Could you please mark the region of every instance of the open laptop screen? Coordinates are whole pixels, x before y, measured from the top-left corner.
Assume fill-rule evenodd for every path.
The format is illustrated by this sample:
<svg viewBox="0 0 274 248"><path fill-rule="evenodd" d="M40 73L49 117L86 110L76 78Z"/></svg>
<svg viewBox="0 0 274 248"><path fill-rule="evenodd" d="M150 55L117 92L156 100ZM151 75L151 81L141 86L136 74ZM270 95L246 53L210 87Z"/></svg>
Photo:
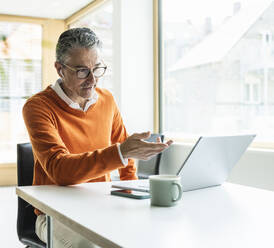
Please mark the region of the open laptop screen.
<svg viewBox="0 0 274 248"><path fill-rule="evenodd" d="M234 166L239 160L255 137L256 135L253 134L249 135L221 136L210 136L208 137L204 136L199 138L199 139L176 174L182 176L182 184L185 191L194 189L203 188L216 185L219 185L225 182L230 172Z"/></svg>

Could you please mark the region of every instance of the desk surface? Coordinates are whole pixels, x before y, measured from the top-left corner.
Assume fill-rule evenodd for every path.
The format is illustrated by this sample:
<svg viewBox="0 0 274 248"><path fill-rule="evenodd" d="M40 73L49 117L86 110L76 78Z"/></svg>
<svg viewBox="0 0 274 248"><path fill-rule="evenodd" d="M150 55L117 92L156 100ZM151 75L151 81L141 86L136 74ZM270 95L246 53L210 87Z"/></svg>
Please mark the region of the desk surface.
<svg viewBox="0 0 274 248"><path fill-rule="evenodd" d="M45 213L55 218L92 241L103 247L160 247L181 247L201 248L208 247L212 248L261 247L274 247L273 231L274 227L274 192L227 183L221 186L188 192L184 192L183 199L177 206L168 208L150 206L150 199L138 200L110 195L111 183L91 183L65 187L57 186L35 186L17 187L16 191L18 195Z"/></svg>

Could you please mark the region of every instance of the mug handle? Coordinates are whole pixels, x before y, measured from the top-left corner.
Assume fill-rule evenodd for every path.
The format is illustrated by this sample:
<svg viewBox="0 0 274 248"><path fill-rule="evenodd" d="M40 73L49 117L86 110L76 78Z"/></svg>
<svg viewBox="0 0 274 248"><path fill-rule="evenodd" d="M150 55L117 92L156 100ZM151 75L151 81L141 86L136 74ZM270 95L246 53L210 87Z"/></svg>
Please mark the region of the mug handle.
<svg viewBox="0 0 274 248"><path fill-rule="evenodd" d="M171 184L177 186L179 193L179 195L177 199L172 199L173 202L175 202L179 201L182 197L182 193L183 193L181 184L177 183L178 182L174 182Z"/></svg>

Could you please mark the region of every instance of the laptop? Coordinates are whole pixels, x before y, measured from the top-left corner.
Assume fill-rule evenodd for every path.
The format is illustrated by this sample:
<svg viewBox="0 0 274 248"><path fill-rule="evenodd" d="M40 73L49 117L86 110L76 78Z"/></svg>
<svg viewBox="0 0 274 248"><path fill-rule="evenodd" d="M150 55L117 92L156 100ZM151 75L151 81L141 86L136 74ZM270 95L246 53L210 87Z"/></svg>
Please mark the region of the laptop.
<svg viewBox="0 0 274 248"><path fill-rule="evenodd" d="M181 183L184 191L188 191L220 185L226 181L229 174L233 167L239 160L255 137L255 134L247 134L245 135L223 136L204 136L200 137L188 155L175 174L181 176ZM137 191L149 192L149 180L133 180L135 181L119 182L114 182L112 185L113 188L138 190ZM172 148L174 143L167 151ZM165 167L169 165L161 165Z"/></svg>

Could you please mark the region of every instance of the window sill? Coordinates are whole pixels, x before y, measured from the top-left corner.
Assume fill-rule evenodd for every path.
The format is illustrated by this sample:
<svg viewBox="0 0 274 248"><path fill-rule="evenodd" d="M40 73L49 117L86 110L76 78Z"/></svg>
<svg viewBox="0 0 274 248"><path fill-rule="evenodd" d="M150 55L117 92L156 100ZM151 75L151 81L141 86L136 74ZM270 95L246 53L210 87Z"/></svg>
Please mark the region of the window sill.
<svg viewBox="0 0 274 248"><path fill-rule="evenodd" d="M17 166L17 164L15 163L0 163L0 168L16 168Z"/></svg>
<svg viewBox="0 0 274 248"><path fill-rule="evenodd" d="M17 185L17 164L15 163L6 163L4 164L0 164L0 186L4 186Z"/></svg>

